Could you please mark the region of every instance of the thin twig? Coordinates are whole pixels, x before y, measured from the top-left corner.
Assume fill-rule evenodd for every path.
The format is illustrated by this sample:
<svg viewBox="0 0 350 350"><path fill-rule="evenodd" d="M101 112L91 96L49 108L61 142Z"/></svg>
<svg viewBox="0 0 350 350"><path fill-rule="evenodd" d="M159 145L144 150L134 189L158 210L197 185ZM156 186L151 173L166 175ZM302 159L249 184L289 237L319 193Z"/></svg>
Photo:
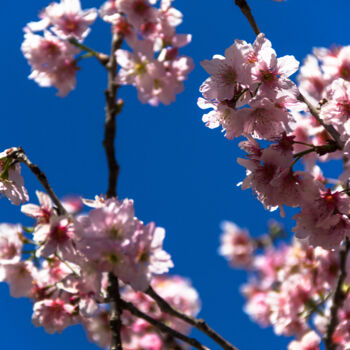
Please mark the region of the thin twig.
<svg viewBox="0 0 350 350"><path fill-rule="evenodd" d="M235 0L235 4L239 7L241 11L247 19L255 34L258 35L261 33L261 32L253 16L250 8L246 0Z"/></svg>
<svg viewBox="0 0 350 350"><path fill-rule="evenodd" d="M341 141L340 136L337 130L331 125L325 124L324 122L319 115L319 113L317 109L300 93L297 98L298 98L298 100L306 104L310 112L315 119L323 126L325 130L329 133L336 143L339 149L343 149L344 145L344 141Z"/></svg>
<svg viewBox="0 0 350 350"><path fill-rule="evenodd" d="M117 72L117 65L115 53L117 49L119 49L124 39L116 33L113 33L111 48L111 53L106 67L108 74L108 84L105 92L106 104L105 131L103 145L105 150L108 166L108 181L107 198L116 197L117 191L117 183L120 168L116 159L114 145L116 133L116 116L121 110L121 104L117 104L116 99L119 86L115 83ZM121 316L122 312L118 278L111 271L108 275L108 282L107 295L110 305L110 321L111 339L110 350L122 350L121 327L122 327Z"/></svg>
<svg viewBox="0 0 350 350"><path fill-rule="evenodd" d="M68 41L74 46L82 50L87 52L92 56L96 57L99 62L104 66L105 66L108 64L109 60L109 56L103 53L98 52L92 49L81 43L74 38L70 38Z"/></svg>
<svg viewBox="0 0 350 350"><path fill-rule="evenodd" d="M340 264L336 286L332 300L330 312L330 316L328 324L326 328L326 332L323 339L325 344L325 350L335 350L337 345L333 343L332 337L338 322L338 318L337 314L339 309L342 306L346 296L342 288L347 275L346 268L346 263L347 257L350 247L350 241L347 236L339 252Z"/></svg>
<svg viewBox="0 0 350 350"><path fill-rule="evenodd" d="M203 319L197 319L193 317L187 315L173 308L170 304L154 291L154 290L151 286L147 289L146 294L147 294L154 299L162 311L180 319L201 331L207 335L224 349L227 350L237 350L239 349L227 341L210 327L208 325Z"/></svg>
<svg viewBox="0 0 350 350"><path fill-rule="evenodd" d="M14 148L14 151L10 152L7 157L25 164L37 178L44 188L56 206L59 215L68 215L66 210L51 187L45 174L39 167L31 162L22 148L18 147L19 148Z"/></svg>
<svg viewBox="0 0 350 350"><path fill-rule="evenodd" d="M144 313L138 309L131 303L125 301L121 299L121 304L122 308L128 310L135 316L144 319L152 325L157 328L161 331L179 339L188 344L199 350L210 350L206 346L202 345L199 341L193 338L187 336L179 332L174 329L169 327L163 323L154 319L148 315Z"/></svg>

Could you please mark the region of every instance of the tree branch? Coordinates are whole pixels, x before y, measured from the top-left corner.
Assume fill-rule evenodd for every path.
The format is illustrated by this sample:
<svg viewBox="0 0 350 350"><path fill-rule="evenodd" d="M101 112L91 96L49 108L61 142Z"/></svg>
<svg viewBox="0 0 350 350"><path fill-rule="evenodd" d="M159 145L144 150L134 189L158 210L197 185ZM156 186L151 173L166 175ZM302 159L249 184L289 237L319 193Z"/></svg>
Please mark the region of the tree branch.
<svg viewBox="0 0 350 350"><path fill-rule="evenodd" d="M338 323L338 318L337 314L339 309L343 304L346 297L346 293L342 290L343 284L347 275L346 268L346 263L347 257L350 247L350 241L347 236L339 253L340 263L339 271L336 286L332 300L332 303L330 311L330 316L325 335L323 339L325 344L325 350L335 350L337 345L333 343L332 337L336 327Z"/></svg>
<svg viewBox="0 0 350 350"><path fill-rule="evenodd" d="M116 117L121 110L122 104L116 102L117 93L119 86L115 83L117 72L117 65L115 53L118 48L122 45L123 37L118 35L117 33L113 33L111 48L111 52L108 63L105 66L108 73L108 84L105 92L106 106L105 128L103 146L104 146L108 165L109 176L107 194L107 198L116 197L117 191L117 184L120 167L116 159L114 145L116 133ZM118 279L111 271L108 276L108 282L107 295L110 305L110 320L111 339L110 350L122 350L121 329L122 325L121 318L122 311Z"/></svg>
<svg viewBox="0 0 350 350"><path fill-rule="evenodd" d="M116 103L117 92L119 87L115 82L117 73L117 64L115 55L115 51L122 45L123 38L114 32L112 40L112 44L111 55L108 63L106 66L108 73L108 85L106 91L105 90L106 106L105 131L103 145L104 146L108 164L109 174L109 179L107 193L107 198L116 197L117 189L117 182L120 168L115 155L114 143L116 134L116 116L121 112L122 106L122 102Z"/></svg>
<svg viewBox="0 0 350 350"><path fill-rule="evenodd" d="M7 157L25 164L37 178L44 188L56 206L59 215L68 215L66 210L51 187L45 174L39 167L31 162L22 148L18 147L8 154Z"/></svg>
<svg viewBox="0 0 350 350"><path fill-rule="evenodd" d="M239 7L241 11L247 19L255 34L258 35L261 33L261 32L253 16L250 8L246 0L235 0L235 4Z"/></svg>
<svg viewBox="0 0 350 350"><path fill-rule="evenodd" d="M208 325L203 319L197 319L193 317L187 315L173 308L170 304L154 291L154 289L150 286L146 292L151 298L155 300L157 304L163 312L167 313L172 316L176 317L180 319L204 333L208 336L218 344L225 350L239 350L235 346L231 344L227 341L210 327Z"/></svg>
<svg viewBox="0 0 350 350"><path fill-rule="evenodd" d="M167 326L163 323L156 320L144 313L138 309L131 303L120 299L122 308L128 310L135 316L144 319L152 325L157 328L161 331L181 340L199 350L210 350L195 339L187 336L179 332L174 329Z"/></svg>

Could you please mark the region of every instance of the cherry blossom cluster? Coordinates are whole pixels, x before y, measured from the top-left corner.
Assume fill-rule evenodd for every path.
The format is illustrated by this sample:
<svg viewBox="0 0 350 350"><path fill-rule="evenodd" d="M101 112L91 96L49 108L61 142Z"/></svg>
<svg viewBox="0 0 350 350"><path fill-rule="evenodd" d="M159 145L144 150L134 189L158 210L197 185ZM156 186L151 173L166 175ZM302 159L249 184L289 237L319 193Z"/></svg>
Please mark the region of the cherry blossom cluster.
<svg viewBox="0 0 350 350"><path fill-rule="evenodd" d="M268 40L260 33L253 45L237 39L234 44L225 51L225 56L215 55L212 60L203 61L202 65L210 75L200 88L204 98L200 98L198 103L201 108L212 108L213 110L203 116L203 120L209 128L215 128L221 125L228 139L241 136L247 137L238 146L247 153L245 158L238 158L238 163L246 168L247 176L241 184L242 189L250 188L267 210L279 209L284 217L284 206L300 208L300 212L294 216L296 224L293 230L298 238L306 239L309 244L329 249L338 247L350 231L350 222L348 217L350 210L350 199L347 193L349 172L348 157L350 144L347 122L350 116L350 84L347 80L347 70L350 66L347 56L350 47L345 47L334 50L320 49L315 50L321 66L314 56L308 56L299 76L300 90L306 93L315 107L318 118L310 113L305 99L297 87L288 77L298 69L298 62L291 56L277 57ZM343 173L336 179L327 179L322 172L318 162L341 158L346 159ZM293 170L294 165L301 159L304 164L304 170ZM271 143L263 148L258 140L265 140Z"/></svg>
<svg viewBox="0 0 350 350"><path fill-rule="evenodd" d="M170 337L163 334L157 329L142 319L137 318L128 311L124 311L122 318L122 331L123 347L127 350L159 350L171 347L182 348L182 344L176 342ZM188 281L179 276L160 276L153 279L151 284L153 289L167 302L178 310L189 316L196 316L200 308L200 304L198 294ZM146 313L156 320L166 324L172 328L184 334L188 334L190 329L186 323L161 311L154 300L140 291L136 292L129 287L123 287L121 293L122 298L138 307L142 312ZM109 324L108 311L105 307L100 307L95 317L85 318L83 324L87 332L88 338L103 348L109 347L110 341L110 331Z"/></svg>
<svg viewBox="0 0 350 350"><path fill-rule="evenodd" d="M104 21L111 23L113 32L121 38L125 39L132 51L125 50L119 48L115 53L118 64L121 68L116 79L116 84L136 86L139 99L144 103L148 103L155 106L160 103L169 104L175 100L175 95L183 91L183 82L194 66L191 58L179 54L179 49L191 42L191 34L177 34L175 29L182 21L182 14L171 5L172 0L162 0L158 8L154 6L157 1L139 0L108 0L99 11L95 9L82 10L80 0L61 0L61 3L53 3L46 7L40 14L40 22L30 22L25 28L25 39L22 45L22 52L33 70L29 77L43 87L55 86L58 90L58 96L65 97L76 86L76 74L79 69L77 62L92 53L98 58L107 56L96 52L81 44L90 32L90 27L99 15ZM88 51L87 55L78 55L82 49ZM42 31L43 35L35 34Z"/></svg>
<svg viewBox="0 0 350 350"><path fill-rule="evenodd" d="M172 0L161 0L158 8L154 6L157 1L139 0L108 0L100 10L101 17L106 21L112 23L114 32L124 37L132 51L121 49L116 50L117 63L121 66L117 78L117 83L121 85L132 85L136 87L140 101L155 106L161 103L168 105L175 100L175 95L183 91L183 82L193 67L192 59L184 55L179 56L179 49L191 42L191 34L177 34L175 29L182 21L182 14L172 6Z"/></svg>
<svg viewBox="0 0 350 350"><path fill-rule="evenodd" d="M339 252L327 250L320 247L315 248L301 241L294 240L290 245L282 244L275 246L265 238L265 245L262 251L258 240L251 237L248 232L229 222L225 222L223 228L220 251L228 260L232 266L246 268L250 274L250 282L243 286L242 291L247 301L245 308L246 313L256 322L263 327L272 326L277 335L292 336L297 338L289 344L288 350L320 350L321 337L326 333L326 326L329 320L330 305L329 301L335 286L339 270ZM349 329L349 303L348 298L338 312L338 324L333 336L333 342L337 345L336 350L345 350L350 346ZM346 270L350 271L349 261ZM346 279L345 286L350 280Z"/></svg>
<svg viewBox="0 0 350 350"><path fill-rule="evenodd" d="M98 13L96 9L82 10L80 0L63 0L59 3L53 3L46 7L39 15L40 22L30 22L25 28L25 37L22 47L22 52L33 70L28 78L32 79L42 87L55 86L58 90L58 95L62 97L66 96L76 86L76 73L79 69L75 57L80 51L77 47L73 46L68 39L75 39L82 42L89 33L90 27L97 17ZM42 31L43 35L35 34Z"/></svg>
<svg viewBox="0 0 350 350"><path fill-rule="evenodd" d="M43 326L48 333L60 332L69 325L85 322L85 318L95 316L99 311L99 304L108 303L106 291L108 273L114 273L124 284L129 296L133 294L131 287L136 291L144 291L149 287L153 275L166 273L173 265L169 255L162 248L165 231L151 223L146 225L135 217L133 201L126 199L122 201L98 197L94 200L83 200L86 204L93 207L87 214L78 214L82 207L82 203L75 200L69 199L63 202L68 214L60 215L47 194L37 191L39 204L26 204L22 206L22 212L35 220L35 226L25 228L20 225L0 224L0 280L9 283L11 295L15 297L29 297L34 301L32 322L37 326ZM158 280L159 289L169 283L169 290L164 291L170 297L175 284L183 289L184 299L192 297L194 305L199 302L196 294L184 280L174 278L171 282ZM184 302L180 306L191 312L191 307ZM193 305L193 311L198 309Z"/></svg>

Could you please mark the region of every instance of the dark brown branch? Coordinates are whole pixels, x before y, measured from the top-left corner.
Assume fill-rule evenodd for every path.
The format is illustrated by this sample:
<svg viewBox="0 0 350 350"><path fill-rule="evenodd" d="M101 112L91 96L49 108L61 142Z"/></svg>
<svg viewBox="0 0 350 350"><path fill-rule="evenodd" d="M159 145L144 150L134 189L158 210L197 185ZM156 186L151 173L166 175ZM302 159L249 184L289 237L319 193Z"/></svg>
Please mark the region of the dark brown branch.
<svg viewBox="0 0 350 350"><path fill-rule="evenodd" d="M117 92L119 87L116 83L117 65L115 53L117 49L122 45L123 38L114 33L113 36L111 54L108 64L106 66L108 73L108 85L106 91L105 90L106 106L105 131L103 145L105 149L108 165L109 173L109 177L107 194L107 198L116 197L117 189L117 182L120 168L116 159L114 145L116 130L116 117L120 112L122 107L122 103L116 103Z"/></svg>
<svg viewBox="0 0 350 350"><path fill-rule="evenodd" d="M25 164L37 178L44 188L57 208L58 214L61 215L68 215L66 210L51 187L45 174L39 167L31 162L22 148L18 147L19 148L14 148L14 151L10 152L7 157Z"/></svg>
<svg viewBox="0 0 350 350"><path fill-rule="evenodd" d="M111 333L111 339L110 350L122 350L121 329L122 325L121 318L122 311L120 299L119 282L117 277L111 271L108 276L108 284L107 291L109 298L108 298L110 306L110 312L109 321Z"/></svg>
<svg viewBox="0 0 350 350"><path fill-rule="evenodd" d="M235 4L239 7L241 11L247 19L255 34L258 35L261 33L261 32L253 16L250 8L246 0L235 0Z"/></svg>
<svg viewBox="0 0 350 350"><path fill-rule="evenodd" d="M103 145L104 146L107 160L109 176L107 194L107 198L116 197L117 191L117 183L120 168L116 159L114 145L116 133L116 116L121 111L122 103L117 104L116 99L119 86L115 83L117 72L117 65L115 53L118 48L119 50L124 38L113 32L111 48L111 52L108 63L105 66L108 73L108 84L105 92L106 104L105 131ZM109 273L107 295L110 305L110 320L111 339L110 350L122 350L121 328L122 326L121 317L122 311L120 303L120 299L119 282L117 277L113 273Z"/></svg>
<svg viewBox="0 0 350 350"><path fill-rule="evenodd" d="M340 136L336 129L331 125L325 124L324 122L319 115L319 113L317 109L300 93L298 96L298 100L306 104L309 110L312 115L317 121L317 122L321 124L328 133L333 138L337 145L339 149L343 149L345 143L341 141Z"/></svg>
<svg viewBox="0 0 350 350"><path fill-rule="evenodd" d="M173 308L170 304L154 291L151 286L147 289L146 294L147 294L154 299L162 311L172 316L176 317L193 326L208 336L218 344L225 350L239 350L235 346L231 344L222 337L217 333L210 327L208 325L203 319L197 319L193 317L187 315Z"/></svg>
<svg viewBox="0 0 350 350"><path fill-rule="evenodd" d="M335 350L337 345L333 343L332 337L336 327L338 323L338 318L337 314L340 307L341 308L346 297L346 293L342 290L345 279L347 275L346 268L346 263L347 257L350 247L350 241L348 237L346 237L342 247L341 248L339 253L340 263L339 271L335 290L333 295L331 307L330 312L330 316L325 335L323 339L325 344L325 350Z"/></svg>
<svg viewBox="0 0 350 350"><path fill-rule="evenodd" d="M121 304L122 308L128 310L135 316L141 318L145 320L158 329L163 332L181 340L199 350L210 350L195 339L187 336L179 332L174 329L167 326L163 323L156 320L144 313L138 309L131 303L125 301L121 299Z"/></svg>

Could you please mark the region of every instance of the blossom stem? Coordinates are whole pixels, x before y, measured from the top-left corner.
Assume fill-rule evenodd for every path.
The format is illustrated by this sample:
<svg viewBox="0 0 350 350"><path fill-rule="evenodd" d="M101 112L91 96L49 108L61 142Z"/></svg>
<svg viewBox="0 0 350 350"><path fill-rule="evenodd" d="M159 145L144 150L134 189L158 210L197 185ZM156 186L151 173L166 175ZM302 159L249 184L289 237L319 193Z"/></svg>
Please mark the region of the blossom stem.
<svg viewBox="0 0 350 350"><path fill-rule="evenodd" d="M241 11L247 19L255 34L258 35L261 33L261 32L253 16L250 8L246 0L235 0L235 4L239 7Z"/></svg>
<svg viewBox="0 0 350 350"><path fill-rule="evenodd" d="M37 178L42 185L45 189L53 202L56 206L59 215L68 215L66 210L51 187L46 176L37 165L33 164L29 159L24 151L20 146L8 154L7 157L25 164Z"/></svg>
<svg viewBox="0 0 350 350"><path fill-rule="evenodd" d="M335 350L337 345L333 343L332 337L336 327L338 323L338 318L337 314L343 303L346 297L346 292L345 294L343 290L343 286L345 279L347 275L346 268L346 263L347 257L350 247L350 241L347 236L339 252L340 265L335 290L333 295L331 307L330 312L330 317L326 328L326 332L323 339L325 344L325 350Z"/></svg>
<svg viewBox="0 0 350 350"><path fill-rule="evenodd" d="M72 45L90 54L89 58L91 56L92 56L96 57L100 63L104 66L106 66L107 65L109 60L109 56L105 54L98 52L92 49L81 43L77 40L74 38L70 38L69 41Z"/></svg>
<svg viewBox="0 0 350 350"><path fill-rule="evenodd" d="M116 33L114 33L112 38L111 53L107 63L105 66L108 73L108 85L105 92L106 104L105 130L103 144L105 151L108 165L109 175L107 194L107 198L117 197L117 184L120 167L116 159L114 145L116 134L116 117L121 112L122 106L121 102L117 103L116 100L119 86L115 82L117 71L117 65L115 53L122 44L124 38ZM107 297L110 304L110 321L111 339L110 350L122 350L121 327L122 327L121 316L122 312L118 278L111 271L108 275L108 280Z"/></svg>
<svg viewBox="0 0 350 350"><path fill-rule="evenodd" d="M338 146L339 149L343 149L344 145L344 141L341 141L340 136L337 130L331 125L325 124L324 122L319 115L319 114L316 108L300 93L298 96L298 100L306 104L309 110L312 115L324 128L332 137Z"/></svg>
<svg viewBox="0 0 350 350"><path fill-rule="evenodd" d="M174 337L179 339L193 347L199 350L210 350L206 346L202 345L199 341L193 338L187 336L181 333L159 321L158 321L146 314L141 311L132 304L121 299L121 304L122 308L127 310L131 312L135 316L141 318L145 320L158 329L163 332L169 334Z"/></svg>
<svg viewBox="0 0 350 350"><path fill-rule="evenodd" d="M210 327L208 325L203 319L197 319L193 317L187 315L179 311L174 308L165 300L158 294L154 290L151 286L145 291L151 298L155 300L157 304L163 312L165 312L172 316L176 317L180 319L204 333L208 336L218 344L225 350L237 350L239 349L227 341Z"/></svg>

